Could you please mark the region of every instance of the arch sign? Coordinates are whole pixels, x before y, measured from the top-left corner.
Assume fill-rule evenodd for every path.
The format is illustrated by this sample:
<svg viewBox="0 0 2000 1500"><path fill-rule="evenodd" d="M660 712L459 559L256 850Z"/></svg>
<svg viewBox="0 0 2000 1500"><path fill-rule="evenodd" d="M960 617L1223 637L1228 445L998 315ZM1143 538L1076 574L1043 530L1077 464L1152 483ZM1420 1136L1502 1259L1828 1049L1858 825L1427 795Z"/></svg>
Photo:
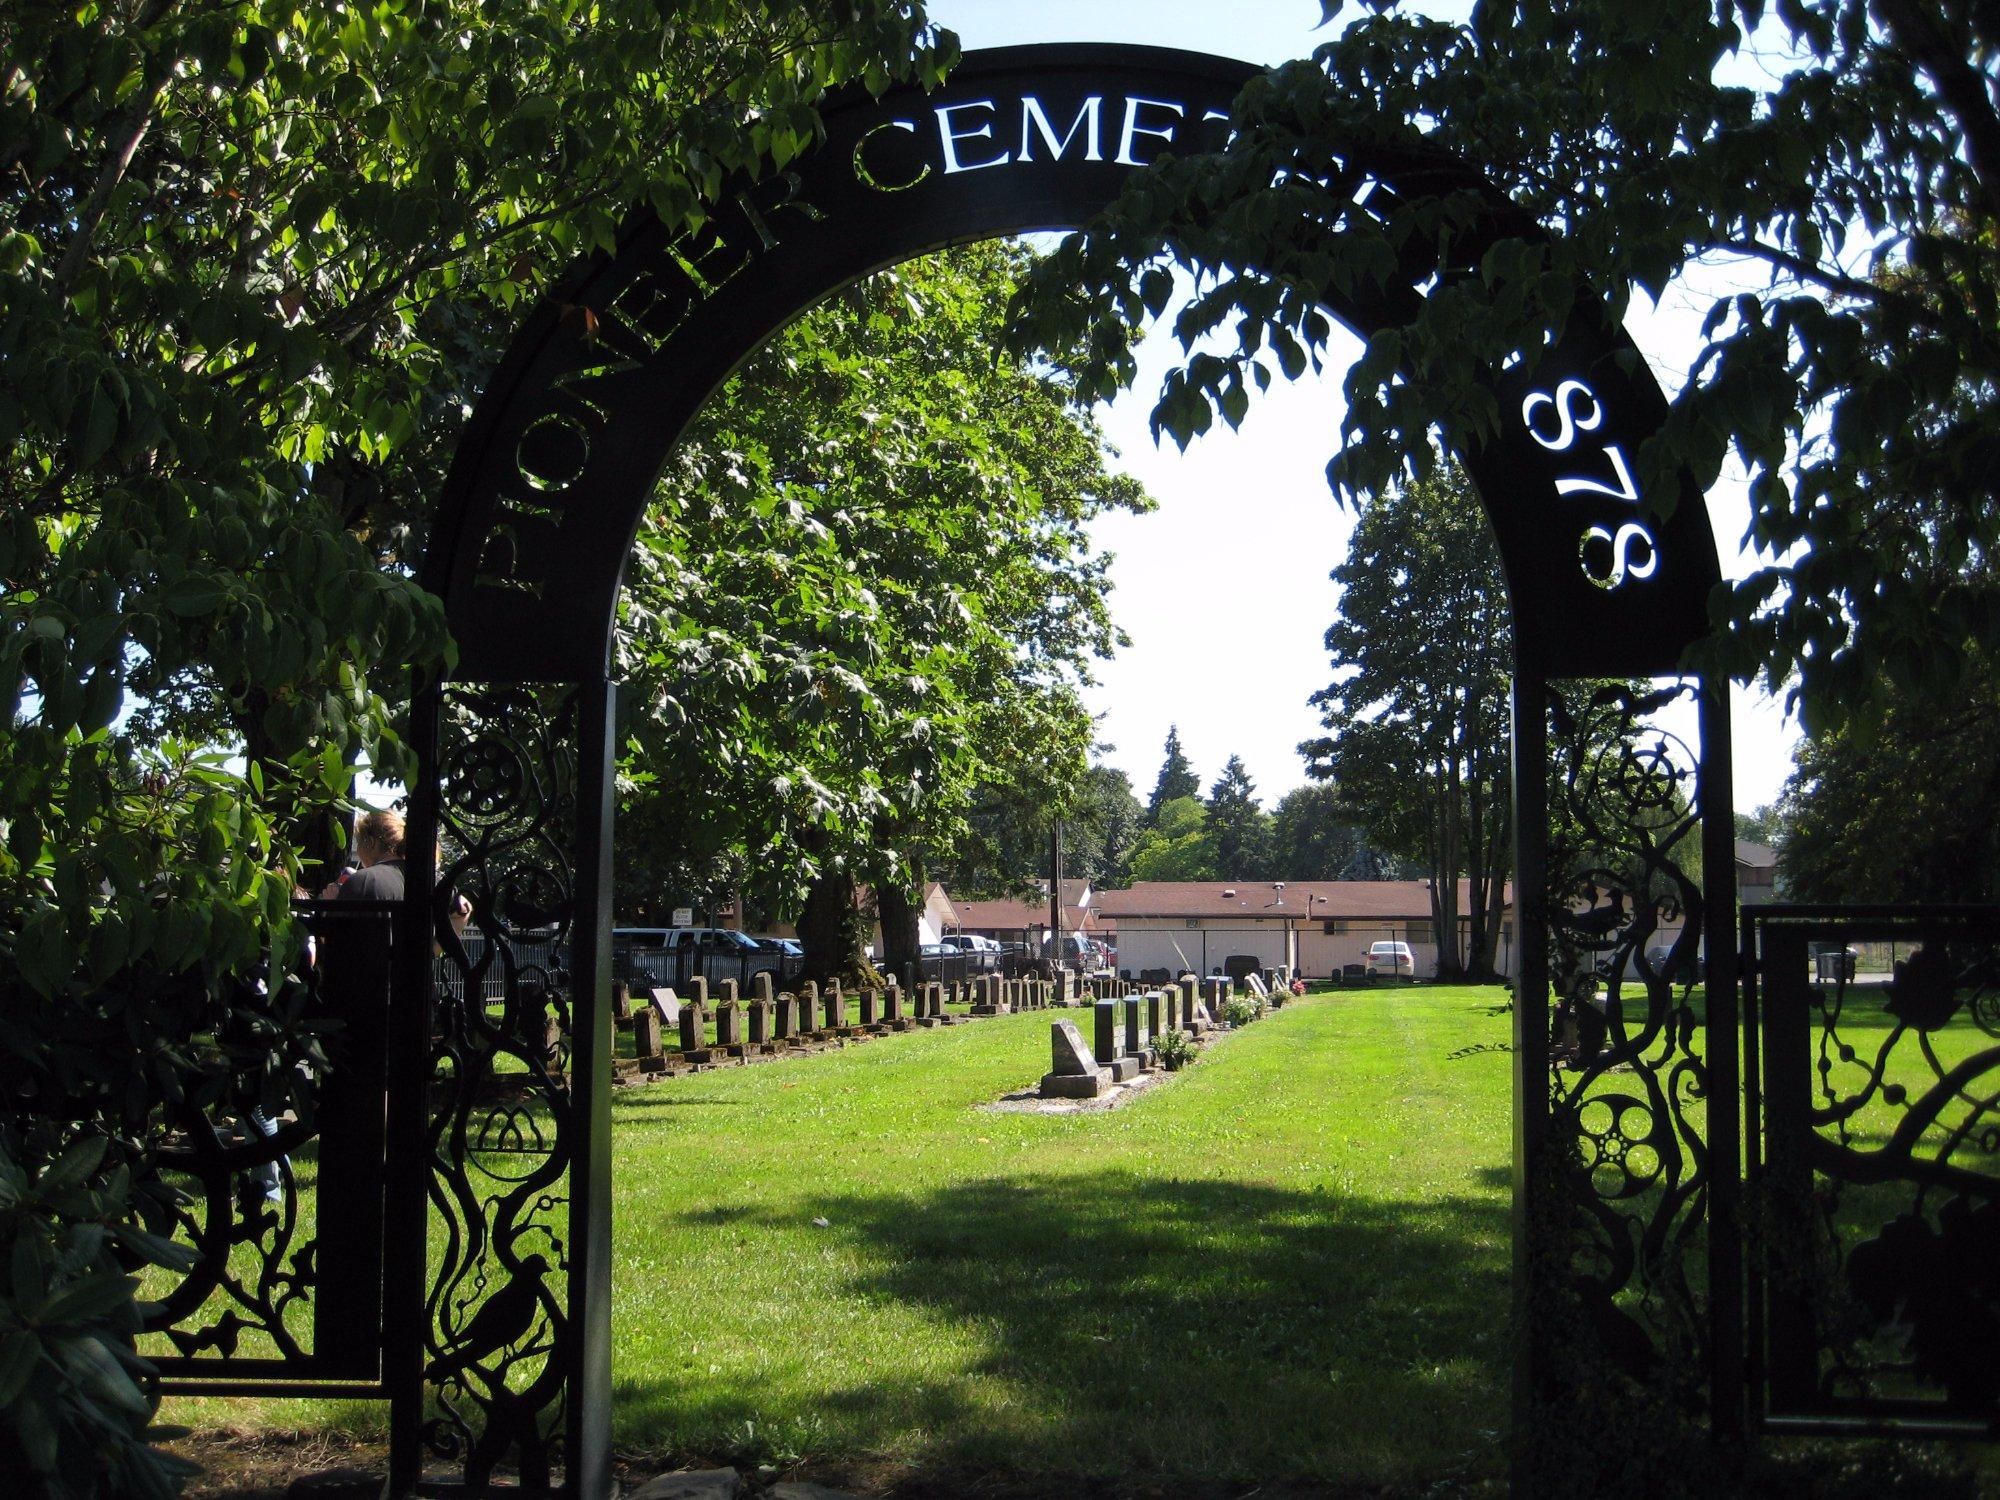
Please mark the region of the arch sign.
<svg viewBox="0 0 2000 1500"><path fill-rule="evenodd" d="M445 599L465 678L489 681L569 680L602 669L612 605L657 473L704 399L779 328L839 288L879 268L957 242L1082 225L1112 200L1132 172L1164 154L1214 149L1224 138L1231 99L1255 70L1239 62L1150 48L1053 46L970 53L939 91L852 97L825 110L826 143L787 170L733 192L701 229L672 238L648 218L628 229L615 254L586 260L535 310L477 410L448 482L425 582ZM1664 417L1665 403L1633 345L1616 328L1580 328L1533 370L1496 373L1504 425L1495 440L1465 457L1490 516L1509 581L1521 660L1552 676L1668 672L1706 628L1706 595L1720 575L1700 495L1690 492L1660 520L1635 482L1636 447ZM1334 311L1365 338L1389 310L1341 302ZM1353 200L1400 191L1392 170L1372 174Z"/></svg>
<svg viewBox="0 0 2000 1500"><path fill-rule="evenodd" d="M403 942L397 970L416 1017L389 1061L419 1117L390 1116L390 1267L416 1267L388 1291L383 1347L394 1493L484 1493L495 1473L589 1498L609 1492L610 1374L611 817L615 734L608 650L621 577L659 473L705 399L784 325L855 279L927 251L996 236L1086 225L1150 162L1225 141L1232 99L1255 70L1239 62L1148 48L1059 46L971 53L939 90L846 95L824 110L825 142L785 170L736 186L699 230L673 235L640 216L615 249L579 263L530 315L474 413L443 494L423 581L443 598L460 654L455 680L419 694L406 913L443 951L441 983L427 943ZM1466 461L1497 537L1515 618L1516 944L1520 996L1593 997L1607 972L1612 1000L1578 1026L1609 1038L1590 1065L1555 1075L1545 1005L1515 1007L1516 1221L1593 1225L1591 1253L1520 1258L1521 1286L1558 1281L1587 1304L1566 1326L1621 1329L1629 1306L1665 1309L1667 1358L1697 1365L1720 1414L1730 1403L1729 1337L1682 1337L1709 1324L1692 1288L1736 1284L1726 1223L1733 1145L1733 1059L1664 976L1706 957L1706 1026L1734 1039L1726 699L1699 686L1703 754L1684 774L1662 742L1625 752L1663 696L1608 688L1583 710L1549 696L1552 680L1670 675L1706 629L1706 602L1720 574L1701 496L1688 484L1670 507L1641 492L1636 455L1667 409L1637 350L1607 318L1578 317L1563 343L1490 376L1502 422ZM1349 212L1424 188L1356 151L1338 189ZM1364 337L1397 321L1419 289L1402 286L1374 306L1328 295L1327 309ZM1555 1158L1589 1214L1529 1211ZM463 943L443 918L441 888L469 896L479 945ZM1707 878L1689 878L1676 861L1698 819ZM1676 1258L1696 1243L1711 1257L1706 1276L1687 1277ZM1552 854L1550 827L1588 831L1585 847ZM1626 962L1639 963L1643 998L1616 998ZM1516 1357L1535 1370L1534 1329L1517 1328ZM1606 1347L1645 1348L1649 1336L1606 1335Z"/></svg>

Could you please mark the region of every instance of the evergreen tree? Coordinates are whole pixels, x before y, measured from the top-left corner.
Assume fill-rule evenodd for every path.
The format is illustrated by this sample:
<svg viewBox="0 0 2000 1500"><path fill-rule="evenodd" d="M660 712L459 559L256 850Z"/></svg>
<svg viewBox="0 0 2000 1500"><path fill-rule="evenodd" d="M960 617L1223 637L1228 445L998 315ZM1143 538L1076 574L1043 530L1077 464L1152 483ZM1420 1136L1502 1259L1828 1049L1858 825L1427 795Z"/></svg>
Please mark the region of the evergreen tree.
<svg viewBox="0 0 2000 1500"><path fill-rule="evenodd" d="M1176 726L1171 724L1164 748L1164 761L1146 809L1144 827L1153 828L1158 826L1161 810L1169 801L1198 796L1199 783L1183 751Z"/></svg>
<svg viewBox="0 0 2000 1500"><path fill-rule="evenodd" d="M1210 792L1207 824L1215 852L1215 865L1218 877L1227 880L1248 880L1265 876L1270 840L1270 819L1256 802L1254 785L1240 757L1232 754Z"/></svg>
<svg viewBox="0 0 2000 1500"><path fill-rule="evenodd" d="M1369 502L1355 531L1350 557L1331 576L1341 585L1340 616L1325 637L1338 678L1311 701L1322 710L1328 736L1301 746L1318 775L1337 775L1352 806L1365 811L1370 836L1398 854L1421 862L1433 885L1433 922L1440 936L1440 977L1456 977L1468 960L1474 976L1492 973L1511 851L1507 692L1511 633L1497 555L1467 477L1452 463L1427 478L1392 488ZM1462 954L1456 941L1458 881L1470 880L1470 952Z"/></svg>

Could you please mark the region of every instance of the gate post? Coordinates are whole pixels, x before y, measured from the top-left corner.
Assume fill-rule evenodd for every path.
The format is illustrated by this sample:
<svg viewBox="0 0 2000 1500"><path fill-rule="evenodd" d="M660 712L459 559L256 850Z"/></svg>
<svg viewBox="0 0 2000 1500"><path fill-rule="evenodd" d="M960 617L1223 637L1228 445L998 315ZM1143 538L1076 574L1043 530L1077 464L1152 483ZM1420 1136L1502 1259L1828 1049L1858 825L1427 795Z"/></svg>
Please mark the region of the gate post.
<svg viewBox="0 0 2000 1500"><path fill-rule="evenodd" d="M435 981L432 915L439 846L441 686L415 684L410 741L420 767L411 795L405 834L405 904L397 924L387 1066L388 1079L383 1324L383 1374L391 1415L387 1494L395 1500L415 1495L421 1474L427 1271L428 1082Z"/></svg>
<svg viewBox="0 0 2000 1500"><path fill-rule="evenodd" d="M566 1423L566 1491L577 1500L607 1500L611 1493L611 1114L613 1031L611 999L612 868L611 842L615 788L615 685L602 675L583 685L580 693L574 923L571 936L572 1032L571 1079L579 1138L571 1169L572 1264L568 1289L572 1330Z"/></svg>
<svg viewBox="0 0 2000 1500"><path fill-rule="evenodd" d="M1549 985L1548 957L1547 864L1548 683L1538 672L1518 670L1512 685L1512 769L1514 808L1514 890L1515 958L1512 1051L1512 1337L1513 1341L1511 1409L1513 1431L1520 1434L1535 1417L1537 1383L1543 1378L1537 1321L1532 1315L1537 1267L1532 1227L1544 1211L1542 1156L1546 1146L1550 1091L1549 1037L1545 1003Z"/></svg>
<svg viewBox="0 0 2000 1500"><path fill-rule="evenodd" d="M1742 1436L1745 1417L1744 1269L1739 1209L1743 1162L1740 1123L1742 1037L1737 984L1737 910L1732 773L1733 757L1727 681L1702 680L1700 693L1697 795L1703 822L1702 832L1705 935L1705 1025L1709 1079L1707 1125L1711 1167L1709 1182L1709 1285L1711 1422L1716 1440L1734 1442Z"/></svg>

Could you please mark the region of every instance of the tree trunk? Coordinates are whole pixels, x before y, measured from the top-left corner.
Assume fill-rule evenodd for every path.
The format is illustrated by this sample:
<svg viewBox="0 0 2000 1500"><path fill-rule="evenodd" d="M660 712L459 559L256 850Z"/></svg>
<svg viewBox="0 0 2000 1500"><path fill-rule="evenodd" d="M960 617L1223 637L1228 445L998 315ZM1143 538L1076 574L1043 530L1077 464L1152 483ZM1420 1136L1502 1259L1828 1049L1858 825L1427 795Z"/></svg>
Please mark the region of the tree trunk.
<svg viewBox="0 0 2000 1500"><path fill-rule="evenodd" d="M1457 754L1447 748L1441 794L1439 856L1433 887L1434 920L1439 952L1438 977L1441 981L1459 981L1463 976L1458 929L1458 884L1462 847L1460 802L1461 788L1460 768Z"/></svg>
<svg viewBox="0 0 2000 1500"><path fill-rule="evenodd" d="M851 873L841 871L821 874L811 885L796 927L804 955L800 980L824 984L837 978L845 984L861 984L876 977L866 954L868 927L857 905L857 885Z"/></svg>
<svg viewBox="0 0 2000 1500"><path fill-rule="evenodd" d="M876 888L876 901L883 938L882 967L885 972L907 977L920 964L921 952L920 918L922 911L921 899L913 899L907 888L891 883L881 883Z"/></svg>

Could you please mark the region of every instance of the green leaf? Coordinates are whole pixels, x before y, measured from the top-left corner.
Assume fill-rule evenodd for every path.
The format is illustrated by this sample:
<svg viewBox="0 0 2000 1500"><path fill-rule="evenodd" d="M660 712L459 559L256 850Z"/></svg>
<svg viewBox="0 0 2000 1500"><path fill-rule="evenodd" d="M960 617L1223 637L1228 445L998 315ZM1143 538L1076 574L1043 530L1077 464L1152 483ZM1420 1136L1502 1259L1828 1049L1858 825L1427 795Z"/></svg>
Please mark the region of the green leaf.
<svg viewBox="0 0 2000 1500"><path fill-rule="evenodd" d="M0 1412L10 1407L26 1386L38 1364L42 1351L40 1339L32 1329L17 1328L0 1335Z"/></svg>

